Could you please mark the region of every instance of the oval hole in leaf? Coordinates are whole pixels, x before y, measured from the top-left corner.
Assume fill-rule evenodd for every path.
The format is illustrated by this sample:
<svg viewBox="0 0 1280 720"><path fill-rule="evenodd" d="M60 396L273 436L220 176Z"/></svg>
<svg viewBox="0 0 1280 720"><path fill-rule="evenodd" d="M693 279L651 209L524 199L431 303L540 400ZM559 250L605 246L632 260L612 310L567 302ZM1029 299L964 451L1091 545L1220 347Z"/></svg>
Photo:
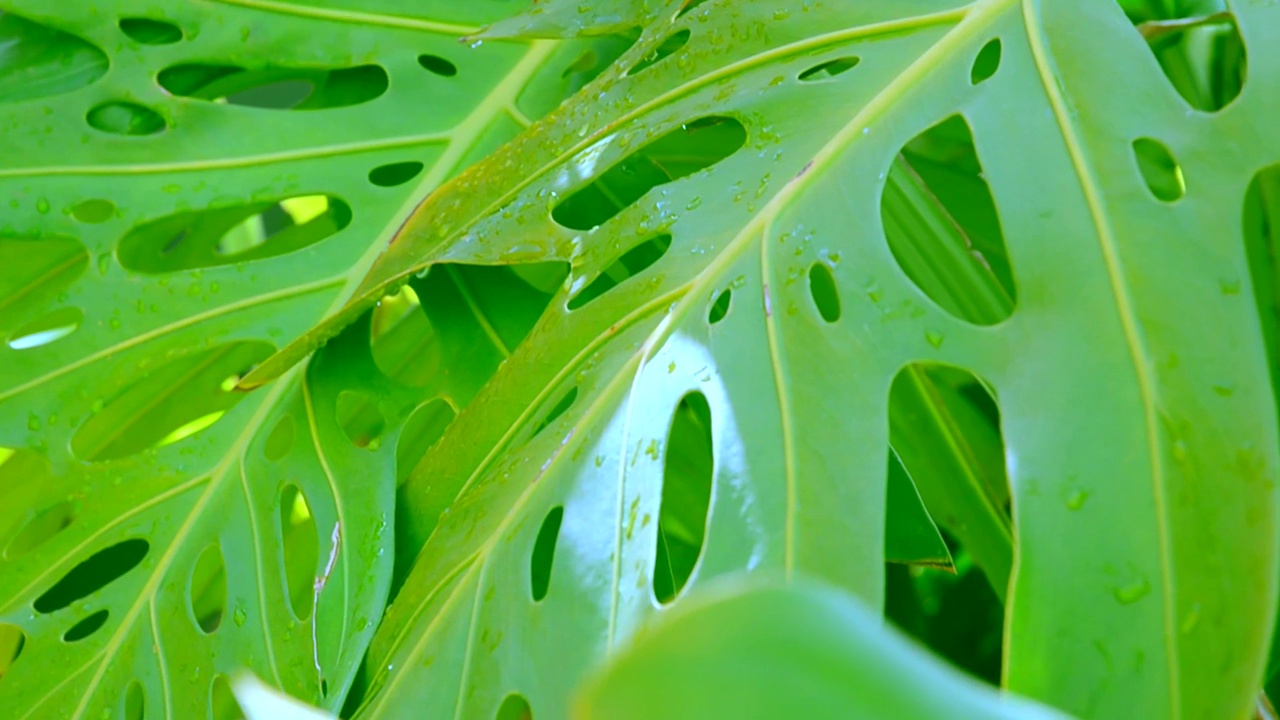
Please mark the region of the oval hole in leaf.
<svg viewBox="0 0 1280 720"><path fill-rule="evenodd" d="M732 297L732 289L726 289L717 296L708 313L708 323L714 325L722 321L727 315L731 307Z"/></svg>
<svg viewBox="0 0 1280 720"><path fill-rule="evenodd" d="M971 70L971 84L977 85L992 77L998 70L1002 57L1002 44L1000 38L995 38L986 43L977 55Z"/></svg>
<svg viewBox="0 0 1280 720"><path fill-rule="evenodd" d="M630 278L638 275L656 263L665 255L672 243L672 235L663 234L641 242L634 246L616 260L593 280L592 283L571 298L567 306L570 311L579 309Z"/></svg>
<svg viewBox="0 0 1280 720"><path fill-rule="evenodd" d="M306 248L334 235L349 225L352 218L351 206L333 195L296 195L276 202L265 202L176 213L135 226L118 242L117 257L125 269L148 274L165 274L177 271L207 268L274 257Z"/></svg>
<svg viewBox="0 0 1280 720"><path fill-rule="evenodd" d="M531 556L531 594L533 601L538 602L547 596L559 532L563 517L563 506L557 506L551 510L545 518L537 536Z"/></svg>
<svg viewBox="0 0 1280 720"><path fill-rule="evenodd" d="M64 338L75 332L83 321L83 313L78 307L65 307L54 311L16 330L10 337L7 344L13 350L26 350L45 346Z"/></svg>
<svg viewBox="0 0 1280 720"><path fill-rule="evenodd" d="M428 451L443 435L456 416L454 408L443 398L435 398L418 408L406 422L397 445L397 480L398 484L406 479L414 467Z"/></svg>
<svg viewBox="0 0 1280 720"><path fill-rule="evenodd" d="M25 644L25 634L19 626L11 624L0 622L0 680L4 677L21 655Z"/></svg>
<svg viewBox="0 0 1280 720"><path fill-rule="evenodd" d="M373 185L381 187L393 187L401 185L411 180L419 174L425 167L424 163L417 161L407 161L387 164L375 168L369 172L368 179Z"/></svg>
<svg viewBox="0 0 1280 720"><path fill-rule="evenodd" d="M109 63L106 54L95 45L79 37L35 22L6 11L0 18L0 47L5 48L5 62L0 63L0 103L18 102L58 95L76 90L94 83L106 73Z"/></svg>
<svg viewBox="0 0 1280 720"><path fill-rule="evenodd" d="M76 220L89 224L95 224L107 221L114 215L115 205L110 201L102 199L90 199L77 204L72 210L72 215Z"/></svg>
<svg viewBox="0 0 1280 720"><path fill-rule="evenodd" d="M319 538L315 521L305 497L296 485L288 484L281 490L279 512L279 530L281 539L282 559L289 602L295 618L302 622L310 618L313 602L313 582L318 570Z"/></svg>
<svg viewBox="0 0 1280 720"><path fill-rule="evenodd" d="M521 695L517 693L511 693L504 698L495 716L495 720L532 720L533 716L531 708L527 700Z"/></svg>
<svg viewBox="0 0 1280 720"><path fill-rule="evenodd" d="M443 77L453 77L457 75L458 70L455 64L441 56L429 54L422 54L417 57L418 64L424 69L436 75Z"/></svg>
<svg viewBox="0 0 1280 720"><path fill-rule="evenodd" d="M656 64L684 47L691 38L691 31L687 29L681 29L665 38L657 47L626 72L626 76L633 76Z"/></svg>
<svg viewBox="0 0 1280 720"><path fill-rule="evenodd" d="M207 634L214 632L220 626L225 610L227 595L227 582L224 558L219 544L214 543L204 549L197 560L190 579L189 592L190 611L201 631Z"/></svg>
<svg viewBox="0 0 1280 720"><path fill-rule="evenodd" d="M1016 301L1016 286L997 211L976 151L971 130L963 116L955 115L924 132L907 144L891 166L881 198L881 217L890 250L905 274L927 296L947 312L964 321L983 326L1000 323L1012 314Z"/></svg>
<svg viewBox="0 0 1280 720"><path fill-rule="evenodd" d="M36 514L22 526L5 548L4 557L10 560L15 559L40 547L74 522L78 513L78 505L68 499L47 507Z"/></svg>
<svg viewBox="0 0 1280 720"><path fill-rule="evenodd" d="M574 403L578 395L578 388L575 386L565 393L551 409L543 420L539 423L534 432L534 436L538 435L547 427L562 416Z"/></svg>
<svg viewBox="0 0 1280 720"><path fill-rule="evenodd" d="M1182 198L1186 191L1185 177L1180 166L1168 148L1161 142L1148 138L1139 138L1132 143L1139 171L1146 185L1154 197L1164 202L1173 202Z"/></svg>
<svg viewBox="0 0 1280 720"><path fill-rule="evenodd" d="M675 410L667 438L661 501L656 537L653 591L658 603L669 604L678 596L691 576L703 550L710 505L714 464L711 411L704 395L694 392L684 396ZM647 517L628 520L628 537L635 528L642 528L649 522Z"/></svg>
<svg viewBox="0 0 1280 720"><path fill-rule="evenodd" d="M239 377L274 352L273 345L255 340L228 343L186 355L153 368L138 370L135 381L106 401L103 406L77 429L71 440L71 449L78 458L90 462L126 457L159 445L175 442L203 429L243 399L244 393L234 392L234 382L228 383L228 378Z"/></svg>
<svg viewBox="0 0 1280 720"><path fill-rule="evenodd" d="M359 448L377 449L377 442L385 428L385 420L374 399L365 393L354 391L344 391L338 395L336 403L337 420L351 443Z"/></svg>
<svg viewBox="0 0 1280 720"><path fill-rule="evenodd" d="M177 26L167 22L147 18L129 17L119 20L119 27L124 34L136 42L146 45L164 45L178 42L183 39L183 31Z"/></svg>
<svg viewBox="0 0 1280 720"><path fill-rule="evenodd" d="M241 720L245 716L236 699L226 676L219 674L214 677L210 687L209 716L210 720Z"/></svg>
<svg viewBox="0 0 1280 720"><path fill-rule="evenodd" d="M1240 94L1247 77L1247 50L1239 30L1234 14L1224 9L1217 12L1206 11L1203 6L1216 3L1150 3L1130 15L1171 85L1192 107L1205 112L1215 112L1227 106Z"/></svg>
<svg viewBox="0 0 1280 720"><path fill-rule="evenodd" d="M916 363L901 369L892 382L889 400L890 443L935 522L943 530L955 537L988 577L1000 597L1004 597L1013 562L1011 498L1005 466L1006 455L1001 430L999 408L986 383L967 370L943 365ZM1066 510L1074 512L1086 507L1089 489L1067 477L1055 484L1045 483L1047 492L1057 493Z"/></svg>
<svg viewBox="0 0 1280 720"><path fill-rule="evenodd" d="M284 415L277 421L275 426L269 435L264 445L264 456L269 460L275 462L283 458L292 447L295 435L295 422L292 415Z"/></svg>
<svg viewBox="0 0 1280 720"><path fill-rule="evenodd" d="M0 238L0 332L8 332L31 320L62 292L72 285L88 266L88 253L82 244L72 239L52 237L36 239L18 238Z"/></svg>
<svg viewBox="0 0 1280 720"><path fill-rule="evenodd" d="M1250 182L1245 197L1243 217L1244 244L1250 272L1251 284L1272 380L1273 393L1280 402L1280 271L1277 267L1276 254L1280 244L1280 163L1260 170ZM1219 290L1224 295L1237 295L1243 290L1240 278L1227 277L1219 279ZM1280 626L1272 645L1280 650Z"/></svg>
<svg viewBox="0 0 1280 720"><path fill-rule="evenodd" d="M109 616L109 611L105 609L93 613L78 622L63 634L62 640L67 643L74 643L89 637L103 627Z"/></svg>
<svg viewBox="0 0 1280 720"><path fill-rule="evenodd" d="M588 48L580 54L574 62L567 66L560 76L563 79L578 73L589 73L599 65L600 61L599 55L594 48Z"/></svg>
<svg viewBox="0 0 1280 720"><path fill-rule="evenodd" d="M829 60L808 68L800 73L796 78L802 82L816 82L830 79L840 75L857 66L861 60L859 56L845 56Z"/></svg>
<svg viewBox="0 0 1280 720"><path fill-rule="evenodd" d="M386 70L377 64L335 69L273 67L249 69L228 65L182 64L166 68L158 73L157 80L162 87L175 96L269 110L317 110L354 106L379 98L390 87Z"/></svg>
<svg viewBox="0 0 1280 720"><path fill-rule="evenodd" d="M372 314L370 329L371 352L375 364L386 376L404 384L416 387L424 386L443 372L441 350L435 328L422 306L416 290L410 285L406 285L397 292L381 299Z"/></svg>
<svg viewBox="0 0 1280 720"><path fill-rule="evenodd" d="M87 123L94 129L111 134L131 136L142 136L156 134L166 129L166 123L162 116L150 108L134 103L117 101L98 105L91 109L86 116Z"/></svg>
<svg viewBox="0 0 1280 720"><path fill-rule="evenodd" d="M842 312L839 292L832 270L826 263L819 261L812 265L808 274L809 278L809 288L812 299L822 318L829 323L833 323L839 320Z"/></svg>
<svg viewBox="0 0 1280 720"><path fill-rule="evenodd" d="M101 550L75 566L48 590L35 600L32 607L39 613L48 614L67 607L73 602L89 596L122 577L140 564L149 552L149 543L142 539L129 539Z"/></svg>
<svg viewBox="0 0 1280 720"><path fill-rule="evenodd" d="M599 176L590 184L574 192L553 209L552 216L556 222L569 229L587 231L597 227L620 213L654 188L688 176L712 166L737 152L746 142L747 130L738 119L720 116L708 116L689 122L628 155Z"/></svg>
<svg viewBox="0 0 1280 720"><path fill-rule="evenodd" d="M124 704L124 720L144 720L145 716L145 695L141 684L136 678L130 682L125 691Z"/></svg>

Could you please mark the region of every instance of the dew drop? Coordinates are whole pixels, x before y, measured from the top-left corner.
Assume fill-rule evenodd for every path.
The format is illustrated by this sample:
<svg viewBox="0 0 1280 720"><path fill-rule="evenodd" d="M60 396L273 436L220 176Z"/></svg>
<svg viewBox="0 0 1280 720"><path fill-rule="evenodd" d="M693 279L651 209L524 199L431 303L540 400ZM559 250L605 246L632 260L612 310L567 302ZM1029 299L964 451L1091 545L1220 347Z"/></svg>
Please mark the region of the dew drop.
<svg viewBox="0 0 1280 720"><path fill-rule="evenodd" d="M1113 589L1113 594L1116 600L1122 604L1127 605L1135 603L1150 593L1150 584L1144 579L1142 579Z"/></svg>
<svg viewBox="0 0 1280 720"><path fill-rule="evenodd" d="M926 339L930 345L936 349L940 348L944 341L944 337L941 332L932 329L928 329L925 334Z"/></svg>

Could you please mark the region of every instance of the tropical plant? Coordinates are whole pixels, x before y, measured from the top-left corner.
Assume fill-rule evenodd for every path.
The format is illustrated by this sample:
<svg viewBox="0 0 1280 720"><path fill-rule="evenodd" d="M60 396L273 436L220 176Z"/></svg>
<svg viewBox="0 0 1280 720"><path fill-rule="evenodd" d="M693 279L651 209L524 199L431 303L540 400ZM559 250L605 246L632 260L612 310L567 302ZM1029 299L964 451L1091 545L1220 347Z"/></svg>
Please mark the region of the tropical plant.
<svg viewBox="0 0 1280 720"><path fill-rule="evenodd" d="M238 717L232 678L244 670L293 698L354 718L775 715L783 707L826 717L1248 717L1262 706L1277 593L1276 223L1280 210L1280 141L1266 120L1280 115L1280 5L1242 0L546 0L527 12L501 0L364 0L51 3L5 0L0 21L4 226L0 233L0 696L7 717ZM280 696L242 680L244 710L275 718ZM1005 693L960 676L941 657Z"/></svg>

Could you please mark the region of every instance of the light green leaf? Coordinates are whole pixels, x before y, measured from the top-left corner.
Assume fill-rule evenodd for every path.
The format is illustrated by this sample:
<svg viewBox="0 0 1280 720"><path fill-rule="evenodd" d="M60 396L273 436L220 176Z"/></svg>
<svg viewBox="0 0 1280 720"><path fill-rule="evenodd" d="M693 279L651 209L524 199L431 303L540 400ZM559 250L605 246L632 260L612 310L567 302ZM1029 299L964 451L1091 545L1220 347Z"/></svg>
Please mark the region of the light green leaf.
<svg viewBox="0 0 1280 720"><path fill-rule="evenodd" d="M496 42L470 49L457 40L514 9L501 3L428 0L409 8L381 0L311 4L250 0L155 2L112 0L87 5L14 0L0 14L0 147L6 159L0 178L6 213L0 237L0 519L0 628L21 653L3 671L0 704L11 717L98 717L118 710L184 717L232 708L229 674L244 666L290 694L334 710L346 694L378 620L391 581L395 443L405 415L443 389L413 389L387 380L369 355L370 324L358 325L313 360L255 394L233 391L245 372L342 305L420 198L515 134L604 67L625 45L623 40ZM394 366L406 351L384 346Z"/></svg>
<svg viewBox="0 0 1280 720"><path fill-rule="evenodd" d="M1262 68L1274 68L1280 20L1270 6L1235 4L1253 78L1219 114L1189 112L1133 25L1113 2L923 1L908 3L709 2L648 34L604 76L527 135L428 199L365 281L361 296L318 332L260 368L256 378L268 378L408 276L440 262L569 261L574 271L559 301L404 485L403 496L455 494L374 643L366 718L413 710L466 715L494 712L509 691L524 693L535 713L558 715L565 685L656 610L651 588L667 426L682 397L700 391L713 417L715 473L705 544L687 588L746 567L818 575L877 606L881 597L889 386L899 369L914 362L951 363L987 380L1000 400L1017 551L1007 598L1007 687L1089 717L1242 715L1253 705L1276 598L1276 423L1239 226L1244 191L1257 170L1280 160L1280 145L1266 123L1280 109ZM910 140L959 112L970 128L1008 252L1017 303L1008 321L979 327L951 314L895 260L877 209L888 173ZM657 263L577 310L570 299L628 251L663 234L673 239ZM534 606L525 580L538 531L557 506L564 513L547 598ZM628 72L681 29L690 33L683 47L635 72ZM549 410L573 391L574 403L535 437ZM430 662L431 683L416 669Z"/></svg>
<svg viewBox="0 0 1280 720"><path fill-rule="evenodd" d="M580 692L572 717L582 719L638 720L657 717L673 720L718 717L759 719L784 717L870 719L908 718L1065 719L1065 715L1017 696L1002 694L961 674L884 624L882 620L850 596L826 587L803 582L791 585L757 581L720 583L643 628L630 646L624 648Z"/></svg>

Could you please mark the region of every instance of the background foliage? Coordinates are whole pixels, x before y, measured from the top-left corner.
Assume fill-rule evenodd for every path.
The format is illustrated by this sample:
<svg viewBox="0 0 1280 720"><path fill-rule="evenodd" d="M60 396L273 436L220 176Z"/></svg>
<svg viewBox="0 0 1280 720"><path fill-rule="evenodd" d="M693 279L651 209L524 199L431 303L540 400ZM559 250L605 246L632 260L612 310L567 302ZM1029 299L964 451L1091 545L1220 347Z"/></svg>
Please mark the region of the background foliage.
<svg viewBox="0 0 1280 720"><path fill-rule="evenodd" d="M960 0L545 3L522 15L510 0L447 2L226 0L169 4L86 0L73 8L6 0L0 20L4 219L0 248L0 705L19 717L237 716L229 677L243 667L294 696L347 716L608 717L693 679L700 698L670 712L732 707L759 678L797 674L760 703L811 700L813 713L909 712L1048 718L1050 711L973 684L874 620L876 612L972 676L1082 717L1245 717L1258 702L1276 601L1275 234L1280 152L1266 119L1277 116L1280 10L1264 3Z"/></svg>

